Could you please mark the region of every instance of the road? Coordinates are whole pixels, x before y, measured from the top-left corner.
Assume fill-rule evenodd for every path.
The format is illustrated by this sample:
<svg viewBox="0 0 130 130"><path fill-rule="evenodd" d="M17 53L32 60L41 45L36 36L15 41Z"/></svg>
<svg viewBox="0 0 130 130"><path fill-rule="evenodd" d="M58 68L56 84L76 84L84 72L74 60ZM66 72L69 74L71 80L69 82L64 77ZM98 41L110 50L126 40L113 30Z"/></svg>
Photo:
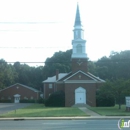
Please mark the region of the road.
<svg viewBox="0 0 130 130"><path fill-rule="evenodd" d="M33 104L34 103L0 103L0 115L8 112L11 111L22 108L26 107Z"/></svg>
<svg viewBox="0 0 130 130"><path fill-rule="evenodd" d="M118 120L19 120L17 121L0 121L0 130L53 130L51 129L56 130L119 130L117 126Z"/></svg>

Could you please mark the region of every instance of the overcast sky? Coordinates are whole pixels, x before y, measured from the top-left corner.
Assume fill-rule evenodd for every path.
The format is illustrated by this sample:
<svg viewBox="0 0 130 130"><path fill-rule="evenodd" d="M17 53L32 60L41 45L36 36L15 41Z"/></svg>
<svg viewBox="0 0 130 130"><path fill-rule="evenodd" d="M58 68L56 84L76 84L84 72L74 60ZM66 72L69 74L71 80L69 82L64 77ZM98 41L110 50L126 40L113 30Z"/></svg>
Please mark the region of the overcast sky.
<svg viewBox="0 0 130 130"><path fill-rule="evenodd" d="M73 39L73 27L75 18L77 1L79 4L80 14L82 23L84 30L84 36L87 41L86 46L86 51L89 59L93 61L97 60L103 56L109 56L111 51L121 51L130 49L130 0L69 0L0 0L0 59L2 58L8 62L14 62L18 61L23 62L44 62L47 57L51 57L55 52L61 51L65 51L72 48L71 40Z"/></svg>

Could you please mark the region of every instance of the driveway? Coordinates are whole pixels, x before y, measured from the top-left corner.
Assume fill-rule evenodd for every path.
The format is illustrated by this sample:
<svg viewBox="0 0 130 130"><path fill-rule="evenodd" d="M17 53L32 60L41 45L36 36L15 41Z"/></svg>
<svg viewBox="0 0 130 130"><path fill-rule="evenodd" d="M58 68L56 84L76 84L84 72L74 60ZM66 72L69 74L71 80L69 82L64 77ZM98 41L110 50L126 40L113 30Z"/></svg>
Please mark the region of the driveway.
<svg viewBox="0 0 130 130"><path fill-rule="evenodd" d="M0 115L8 112L11 111L22 108L32 105L32 103L0 103Z"/></svg>

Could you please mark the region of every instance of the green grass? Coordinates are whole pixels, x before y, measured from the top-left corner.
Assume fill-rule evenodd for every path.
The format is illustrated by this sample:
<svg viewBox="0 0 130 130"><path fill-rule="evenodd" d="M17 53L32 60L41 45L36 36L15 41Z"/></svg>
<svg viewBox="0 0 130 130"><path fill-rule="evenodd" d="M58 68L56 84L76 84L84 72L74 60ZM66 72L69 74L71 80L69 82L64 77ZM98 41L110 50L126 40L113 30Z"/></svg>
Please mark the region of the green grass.
<svg viewBox="0 0 130 130"><path fill-rule="evenodd" d="M87 116L86 114L77 108L68 107L70 108L62 107L46 107L42 104L36 104L32 105L28 107L16 110L17 111L12 111L8 113L1 115L0 117L64 117L68 116L66 117L77 116Z"/></svg>
<svg viewBox="0 0 130 130"><path fill-rule="evenodd" d="M46 107L42 104L35 104L30 106L29 106L25 108L19 109L15 110L17 111L12 111L8 113L1 115L0 117L64 117L81 116L89 116L89 112L88 115L83 112L77 108L69 107ZM122 105L120 110L118 109L118 105L117 105L113 107L89 107L89 109L101 115L110 116L130 116L130 112L127 112L125 111L126 107L125 105Z"/></svg>
<svg viewBox="0 0 130 130"><path fill-rule="evenodd" d="M125 111L126 107L125 105L122 105L120 110L118 107L120 106L116 105L113 107L89 107L90 110L92 110L97 113L101 115L110 116L130 116L130 112L127 112Z"/></svg>

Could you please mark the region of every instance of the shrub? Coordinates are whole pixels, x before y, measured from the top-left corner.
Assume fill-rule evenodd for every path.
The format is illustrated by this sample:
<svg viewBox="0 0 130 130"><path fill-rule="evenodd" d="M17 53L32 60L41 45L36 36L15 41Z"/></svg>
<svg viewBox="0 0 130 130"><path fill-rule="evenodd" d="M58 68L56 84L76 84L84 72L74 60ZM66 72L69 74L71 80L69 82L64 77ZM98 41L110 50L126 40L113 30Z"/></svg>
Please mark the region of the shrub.
<svg viewBox="0 0 130 130"><path fill-rule="evenodd" d="M96 106L99 107L108 107L115 106L115 100L114 96L110 95L108 96L102 95L98 95L96 98Z"/></svg>
<svg viewBox="0 0 130 130"><path fill-rule="evenodd" d="M22 99L21 98L20 103L34 103L37 102L33 99L28 100L26 99Z"/></svg>
<svg viewBox="0 0 130 130"><path fill-rule="evenodd" d="M45 102L45 106L56 107L64 107L65 105L65 93L62 91L59 91L52 93L49 97Z"/></svg>
<svg viewBox="0 0 130 130"><path fill-rule="evenodd" d="M2 99L4 100L0 100L0 103L12 103L12 100L8 100Z"/></svg>
<svg viewBox="0 0 130 130"><path fill-rule="evenodd" d="M41 98L37 100L37 103L42 104L46 103L45 102L43 98Z"/></svg>

